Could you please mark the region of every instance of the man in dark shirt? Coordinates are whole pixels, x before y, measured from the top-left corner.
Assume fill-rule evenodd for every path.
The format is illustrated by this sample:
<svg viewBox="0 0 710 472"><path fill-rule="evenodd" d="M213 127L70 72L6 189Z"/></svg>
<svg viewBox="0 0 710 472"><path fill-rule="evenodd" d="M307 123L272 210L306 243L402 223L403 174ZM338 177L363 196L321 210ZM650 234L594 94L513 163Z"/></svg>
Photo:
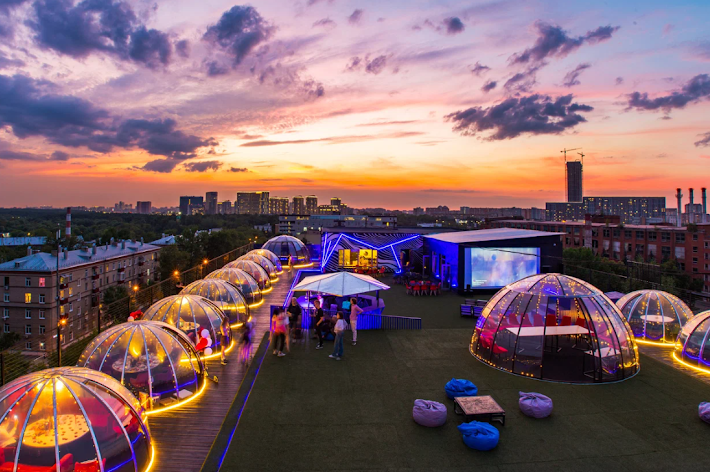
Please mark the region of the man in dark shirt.
<svg viewBox="0 0 710 472"><path fill-rule="evenodd" d="M324 332L327 333L328 329L327 322L324 318L324 312L321 306L321 302L318 300L314 300L315 314L315 321L314 325L316 334L318 337L318 344L315 349L322 349L323 347Z"/></svg>
<svg viewBox="0 0 710 472"><path fill-rule="evenodd" d="M289 314L289 326L292 334L296 333L298 319L301 316L302 310L300 306L297 301L297 297L292 297L291 302L287 310Z"/></svg>

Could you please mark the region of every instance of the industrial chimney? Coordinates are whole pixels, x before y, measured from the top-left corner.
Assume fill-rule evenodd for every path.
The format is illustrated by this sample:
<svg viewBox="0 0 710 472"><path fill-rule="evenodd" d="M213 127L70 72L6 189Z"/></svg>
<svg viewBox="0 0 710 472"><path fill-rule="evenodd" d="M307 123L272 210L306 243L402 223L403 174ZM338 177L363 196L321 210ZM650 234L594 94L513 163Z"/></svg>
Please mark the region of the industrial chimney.
<svg viewBox="0 0 710 472"><path fill-rule="evenodd" d="M68 241L71 237L71 207L67 207L66 216L66 226L65 237Z"/></svg>
<svg viewBox="0 0 710 472"><path fill-rule="evenodd" d="M688 218L688 223L694 223L694 213L693 209L694 205L694 190L693 188L689 188L689 197Z"/></svg>
<svg viewBox="0 0 710 472"><path fill-rule="evenodd" d="M681 188L677 188L676 198L677 200L677 213L676 226L679 227L681 226L682 214L682 199L683 195L681 191Z"/></svg>
<svg viewBox="0 0 710 472"><path fill-rule="evenodd" d="M707 190L704 186L701 190L701 194L702 210L703 213L701 222L706 222L707 216L707 201L706 192Z"/></svg>

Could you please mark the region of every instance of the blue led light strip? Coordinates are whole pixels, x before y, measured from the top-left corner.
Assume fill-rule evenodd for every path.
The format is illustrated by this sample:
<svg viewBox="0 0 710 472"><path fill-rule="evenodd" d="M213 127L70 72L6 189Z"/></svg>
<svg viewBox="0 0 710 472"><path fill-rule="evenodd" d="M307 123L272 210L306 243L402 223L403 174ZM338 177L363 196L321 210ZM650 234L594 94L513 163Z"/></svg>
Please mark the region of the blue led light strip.
<svg viewBox="0 0 710 472"><path fill-rule="evenodd" d="M325 272L325 266L337 248L339 243L343 236L353 241L371 249L379 251L383 250L387 248L391 248L400 269L401 271L401 266L394 250L395 245L401 244L420 237L418 234L399 240L389 244L378 247L348 235L341 233L338 238L332 246L326 246L330 248L330 252L326 257L322 259L321 268L321 272ZM328 251L324 251L325 254Z"/></svg>

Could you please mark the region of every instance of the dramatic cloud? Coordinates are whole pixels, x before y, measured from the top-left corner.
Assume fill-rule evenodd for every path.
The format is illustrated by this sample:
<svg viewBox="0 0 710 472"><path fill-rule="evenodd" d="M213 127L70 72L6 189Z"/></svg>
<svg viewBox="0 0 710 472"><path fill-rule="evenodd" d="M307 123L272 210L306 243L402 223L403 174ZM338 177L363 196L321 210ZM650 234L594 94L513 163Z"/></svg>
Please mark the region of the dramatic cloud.
<svg viewBox="0 0 710 472"><path fill-rule="evenodd" d="M55 151L51 154L50 159L56 161L65 161L69 160L70 156L69 154L62 151Z"/></svg>
<svg viewBox="0 0 710 472"><path fill-rule="evenodd" d="M11 9L26 2L27 0L0 0L0 12L2 13L6 13Z"/></svg>
<svg viewBox="0 0 710 472"><path fill-rule="evenodd" d="M710 76L707 74L699 74L692 78L682 87L680 91L675 91L670 94L650 99L648 93L634 92L627 95L628 99L628 109L635 108L638 110L656 110L660 109L667 113L674 109L683 109L688 103L693 103L710 96Z"/></svg>
<svg viewBox="0 0 710 472"><path fill-rule="evenodd" d="M195 162L185 163L183 166L184 170L188 172L205 172L209 170L216 171L220 169L223 164L218 161L203 161L199 162Z"/></svg>
<svg viewBox="0 0 710 472"><path fill-rule="evenodd" d="M613 33L617 31L620 27L602 26L593 31L589 31L585 35L577 37L570 37L567 32L558 26L549 24L538 20L535 24L538 33L538 37L533 47L527 49L521 53L517 53L510 57L513 64L520 63L539 62L549 57L563 57L576 50L584 44L595 44L610 39Z"/></svg>
<svg viewBox="0 0 710 472"><path fill-rule="evenodd" d="M157 68L161 65L166 66L170 63L172 52L172 45L167 35L160 31L153 29L148 30L144 27L140 27L131 34L131 43L129 51L129 55L134 61L143 63L150 68Z"/></svg>
<svg viewBox="0 0 710 472"><path fill-rule="evenodd" d="M492 80L488 80L482 87L481 89L482 91L487 93L492 90L496 88L497 84L497 82Z"/></svg>
<svg viewBox="0 0 710 472"><path fill-rule="evenodd" d="M175 49L178 55L183 58L189 58L191 51L191 43L187 40L179 40L175 45Z"/></svg>
<svg viewBox="0 0 710 472"><path fill-rule="evenodd" d="M523 134L558 134L586 121L584 117L575 112L582 112L591 111L592 107L580 104L572 103L573 95L560 96L554 100L548 96L535 94L527 97L517 98L510 98L490 108L474 107L444 116L447 121L454 123L453 131L465 136L474 136L487 131L493 131L486 140L502 140L515 138Z"/></svg>
<svg viewBox="0 0 710 472"><path fill-rule="evenodd" d="M0 52L0 69L11 67L21 67L25 66L25 62L17 59L13 59L9 58Z"/></svg>
<svg viewBox="0 0 710 472"><path fill-rule="evenodd" d="M134 144L154 155L162 155L178 160L188 159L196 156L196 150L203 147L213 146L217 144L213 138L203 139L193 135L188 135L176 129L177 122L172 119L162 119L150 120L133 119L125 121L119 128L116 137L118 142L125 145Z"/></svg>
<svg viewBox="0 0 710 472"><path fill-rule="evenodd" d="M620 85L623 84L624 80L624 78L620 76L615 79L615 83L616 85Z"/></svg>
<svg viewBox="0 0 710 472"><path fill-rule="evenodd" d="M524 71L515 74L505 82L504 88L510 92L521 93L530 92L537 82L536 77L538 70L546 65L544 62L530 67Z"/></svg>
<svg viewBox="0 0 710 472"><path fill-rule="evenodd" d="M701 135L699 135L703 137L700 140L695 142L694 145L697 147L706 147L710 146L710 132L708 132Z"/></svg>
<svg viewBox="0 0 710 472"><path fill-rule="evenodd" d="M263 19L256 9L250 6L241 6L237 5L224 13L216 24L209 27L202 39L219 48L230 56L233 68L241 64L245 57L250 53L260 44L271 38L276 28ZM226 68L215 63L208 63L208 75L220 75Z"/></svg>
<svg viewBox="0 0 710 472"><path fill-rule="evenodd" d="M587 63L580 64L574 69L566 74L563 81L563 86L567 87L571 87L576 85L580 85L579 77L583 71L591 67L591 65Z"/></svg>
<svg viewBox="0 0 710 472"><path fill-rule="evenodd" d="M360 57L356 56L355 57L351 57L347 65L346 66L346 70L349 71L354 71L358 70L361 66L362 64L362 60Z"/></svg>
<svg viewBox="0 0 710 472"><path fill-rule="evenodd" d="M480 62L477 62L471 70L471 72L475 75L479 77L484 73L490 71L491 69L490 67L480 64Z"/></svg>
<svg viewBox="0 0 710 472"><path fill-rule="evenodd" d="M360 9L357 9L353 11L353 13L349 16L347 17L348 21L351 25L355 25L360 24L364 12Z"/></svg>
<svg viewBox="0 0 710 472"><path fill-rule="evenodd" d="M314 22L311 27L326 27L331 28L336 26L336 22L334 21L329 18L324 18Z"/></svg>
<svg viewBox="0 0 710 472"><path fill-rule="evenodd" d="M20 152L8 150L0 150L0 160L6 160L29 161L36 161L45 160L45 157L30 153L24 152Z"/></svg>
<svg viewBox="0 0 710 472"><path fill-rule="evenodd" d="M10 11L28 0L0 0L0 38L11 38L14 34L14 25L12 20L10 17Z"/></svg>
<svg viewBox="0 0 710 472"><path fill-rule="evenodd" d="M386 65L387 57L382 55L376 57L367 63L364 70L368 73L374 74L376 75L383 71Z"/></svg>
<svg viewBox="0 0 710 472"><path fill-rule="evenodd" d="M279 89L286 90L312 98L318 98L324 96L325 92L323 84L312 79L308 78L302 78L298 70L294 68L286 67L277 64L268 66L261 71L258 76L258 80L260 84L267 84Z"/></svg>
<svg viewBox="0 0 710 472"><path fill-rule="evenodd" d="M446 33L450 35L454 35L463 32L465 28L465 26L461 20L457 17L450 17L443 20L444 25L446 29Z"/></svg>
<svg viewBox="0 0 710 472"><path fill-rule="evenodd" d="M236 173L241 173L248 172L248 170L247 168L243 168L231 167L229 170L229 172Z"/></svg>

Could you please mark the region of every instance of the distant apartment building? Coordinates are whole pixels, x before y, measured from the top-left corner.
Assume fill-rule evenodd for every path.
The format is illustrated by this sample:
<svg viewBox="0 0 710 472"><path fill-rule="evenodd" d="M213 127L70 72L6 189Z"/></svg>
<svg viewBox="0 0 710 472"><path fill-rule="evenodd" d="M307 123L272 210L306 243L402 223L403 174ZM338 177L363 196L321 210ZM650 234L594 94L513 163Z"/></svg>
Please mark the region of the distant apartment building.
<svg viewBox="0 0 710 472"><path fill-rule="evenodd" d="M218 213L217 207L218 203L218 192L207 192L205 200L205 214L210 215L214 215Z"/></svg>
<svg viewBox="0 0 710 472"><path fill-rule="evenodd" d="M274 215L285 215L289 213L289 199L286 197L269 197L269 214Z"/></svg>
<svg viewBox="0 0 710 472"><path fill-rule="evenodd" d="M490 223L492 228L513 228L564 233L563 244L565 248L588 247L597 255L615 260L631 260L642 259L647 262L661 263L668 260L676 260L682 270L695 278L702 278L705 292L710 292L710 224L697 224L697 231L689 231L687 227L593 223L586 223L582 221L568 222L544 222L524 220L498 220Z"/></svg>
<svg viewBox="0 0 710 472"><path fill-rule="evenodd" d="M235 214L235 209L231 201L227 200L225 200L225 201L217 203L217 213L223 215L228 215Z"/></svg>
<svg viewBox="0 0 710 472"><path fill-rule="evenodd" d="M305 198L305 204L306 214L313 215L318 213L318 199L316 196L310 195Z"/></svg>
<svg viewBox="0 0 710 472"><path fill-rule="evenodd" d="M114 206L113 211L117 213L123 213L132 212L133 210L133 205L122 201L118 201L120 202L114 204Z"/></svg>
<svg viewBox="0 0 710 472"><path fill-rule="evenodd" d="M567 221L584 220L585 214L600 215L618 215L624 224L660 223L665 221L665 208L666 204L665 197L584 197L582 202L547 202L546 207L546 220L551 221Z"/></svg>
<svg viewBox="0 0 710 472"><path fill-rule="evenodd" d="M202 196L181 196L179 206L181 215L190 215L202 212L204 211L204 200Z"/></svg>
<svg viewBox="0 0 710 472"><path fill-rule="evenodd" d="M276 229L277 233L295 236L310 231L319 231L324 228L339 227L378 228L386 228L397 229L397 216L391 216L344 215L281 215Z"/></svg>
<svg viewBox="0 0 710 472"><path fill-rule="evenodd" d="M440 206L436 207L427 207L425 210L425 214L431 216L444 216L449 215L450 211L449 207L447 206Z"/></svg>
<svg viewBox="0 0 710 472"><path fill-rule="evenodd" d="M416 207L412 209L412 214L416 216L420 216L425 214L425 210L421 207Z"/></svg>
<svg viewBox="0 0 710 472"><path fill-rule="evenodd" d="M340 207L342 204L342 199L339 197L331 197L330 201L330 205L336 207Z"/></svg>
<svg viewBox="0 0 710 472"><path fill-rule="evenodd" d="M292 200L290 213L294 215L306 215L307 213L306 211L305 200L303 196L293 196Z"/></svg>
<svg viewBox="0 0 710 472"><path fill-rule="evenodd" d="M261 191L255 192L237 192L236 209L236 213L238 214L261 215L269 214L269 192Z"/></svg>
<svg viewBox="0 0 710 472"><path fill-rule="evenodd" d="M581 161L568 161L566 164L566 178L567 202L583 202L583 166Z"/></svg>
<svg viewBox="0 0 710 472"><path fill-rule="evenodd" d="M137 284L142 286L159 278L158 246L128 240L115 242L97 247L85 247L81 249L61 252L58 261L56 253L35 253L0 264L0 276L2 296L0 307L2 317L3 333L15 332L22 336L24 349L30 351L54 350L56 343L53 330L58 325L58 314L67 315L67 324L62 330L62 343L67 344L96 329L97 312L100 308L103 294L107 288L120 285L128 289ZM59 300L57 304L57 260L59 267Z"/></svg>
<svg viewBox="0 0 710 472"><path fill-rule="evenodd" d="M152 203L149 201L137 201L136 208L136 212L139 214L150 214L152 210Z"/></svg>

